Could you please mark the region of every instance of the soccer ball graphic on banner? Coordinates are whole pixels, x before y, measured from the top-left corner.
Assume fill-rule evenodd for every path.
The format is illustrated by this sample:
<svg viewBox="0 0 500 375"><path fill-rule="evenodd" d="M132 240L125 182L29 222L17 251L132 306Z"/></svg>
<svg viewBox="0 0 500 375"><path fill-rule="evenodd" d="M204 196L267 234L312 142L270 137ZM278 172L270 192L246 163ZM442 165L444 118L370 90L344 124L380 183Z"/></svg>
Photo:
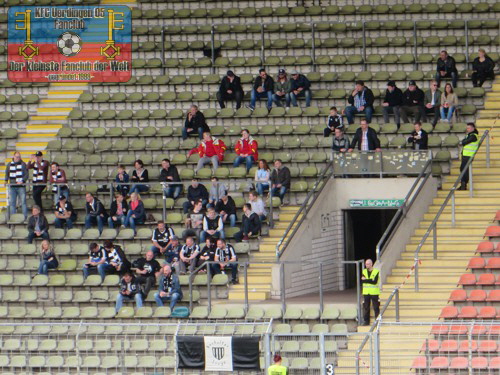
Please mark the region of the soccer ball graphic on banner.
<svg viewBox="0 0 500 375"><path fill-rule="evenodd" d="M57 41L57 46L60 53L65 56L69 57L77 55L81 51L82 47L82 41L79 35L73 32L67 31L60 35Z"/></svg>

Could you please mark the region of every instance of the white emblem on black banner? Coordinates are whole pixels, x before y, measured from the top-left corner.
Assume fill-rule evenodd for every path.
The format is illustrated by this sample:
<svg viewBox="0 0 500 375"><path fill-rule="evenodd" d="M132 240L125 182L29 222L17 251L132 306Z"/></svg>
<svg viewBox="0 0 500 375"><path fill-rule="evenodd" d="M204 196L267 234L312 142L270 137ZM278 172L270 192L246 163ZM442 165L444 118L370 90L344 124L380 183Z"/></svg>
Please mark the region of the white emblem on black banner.
<svg viewBox="0 0 500 375"><path fill-rule="evenodd" d="M228 337L204 336L205 356L205 371L233 371L232 348L232 338Z"/></svg>

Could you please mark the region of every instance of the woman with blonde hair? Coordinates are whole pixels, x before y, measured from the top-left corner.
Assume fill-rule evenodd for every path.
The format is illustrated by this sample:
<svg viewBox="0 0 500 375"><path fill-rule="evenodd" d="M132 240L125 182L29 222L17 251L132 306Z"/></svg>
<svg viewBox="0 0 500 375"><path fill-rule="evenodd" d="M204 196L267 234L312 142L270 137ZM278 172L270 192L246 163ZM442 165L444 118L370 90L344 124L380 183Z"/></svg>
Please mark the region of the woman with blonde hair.
<svg viewBox="0 0 500 375"><path fill-rule="evenodd" d="M495 63L486 53L484 49L480 48L478 51L478 57L475 58L472 64L473 71L471 76L472 82L474 87L482 87L482 86L486 79L495 79L494 67L495 69Z"/></svg>
<svg viewBox="0 0 500 375"><path fill-rule="evenodd" d="M458 98L453 89L452 85L448 82L445 86L444 91L441 96L441 103L440 112L442 121L451 122L454 112L458 104Z"/></svg>
<svg viewBox="0 0 500 375"><path fill-rule="evenodd" d="M58 261L55 254L53 246L49 240L42 240L40 247L40 263L37 274L44 275L48 275L48 269L56 269L58 266Z"/></svg>
<svg viewBox="0 0 500 375"><path fill-rule="evenodd" d="M133 229L135 234L137 224L144 224L146 216L144 205L138 193L131 193L130 196L129 210L128 211L124 223L125 227L129 227Z"/></svg>

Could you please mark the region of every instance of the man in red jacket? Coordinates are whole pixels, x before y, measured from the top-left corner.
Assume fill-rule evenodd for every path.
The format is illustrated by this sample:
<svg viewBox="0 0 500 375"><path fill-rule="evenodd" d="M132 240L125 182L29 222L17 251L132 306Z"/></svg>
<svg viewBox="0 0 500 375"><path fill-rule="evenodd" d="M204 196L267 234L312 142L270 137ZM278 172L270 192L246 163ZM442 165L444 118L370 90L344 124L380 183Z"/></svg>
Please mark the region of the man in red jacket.
<svg viewBox="0 0 500 375"><path fill-rule="evenodd" d="M258 143L250 135L248 129L243 129L241 134L242 138L238 140L235 146L235 151L238 156L235 160L233 166L237 167L245 161L247 172L250 170L254 162L258 161Z"/></svg>
<svg viewBox="0 0 500 375"><path fill-rule="evenodd" d="M203 132L203 139L198 147L194 148L189 152L188 157L195 153L198 153L200 157L195 172L196 173L207 164L212 163L214 172L218 167L220 162L222 162L224 157L224 153L227 148L223 141L211 136L210 132Z"/></svg>

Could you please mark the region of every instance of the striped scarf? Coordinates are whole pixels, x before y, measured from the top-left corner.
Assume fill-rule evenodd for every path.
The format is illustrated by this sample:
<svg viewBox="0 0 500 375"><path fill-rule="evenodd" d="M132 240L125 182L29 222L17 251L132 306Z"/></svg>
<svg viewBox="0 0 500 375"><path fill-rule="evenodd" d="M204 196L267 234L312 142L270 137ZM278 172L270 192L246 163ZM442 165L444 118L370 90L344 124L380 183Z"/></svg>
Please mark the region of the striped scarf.
<svg viewBox="0 0 500 375"><path fill-rule="evenodd" d="M59 179L62 178L62 174L60 170L59 169L55 172L51 171L52 179L52 181L56 182L56 183L59 182ZM53 184L55 185L52 186L52 192L57 193L58 189L58 185ZM61 185L60 188L62 189L68 186L66 185Z"/></svg>
<svg viewBox="0 0 500 375"><path fill-rule="evenodd" d="M9 175L10 183L24 182L23 181L23 165L21 161L17 163L11 162L9 168Z"/></svg>
<svg viewBox="0 0 500 375"><path fill-rule="evenodd" d="M33 183L45 182L44 181L44 166L45 168L47 162L44 160L39 164L40 163L35 163L33 167Z"/></svg>
<svg viewBox="0 0 500 375"><path fill-rule="evenodd" d="M360 96L359 93L355 95L354 100L354 104L357 110L358 108L358 111L360 107L364 107L366 105L365 96L365 90L364 88Z"/></svg>

